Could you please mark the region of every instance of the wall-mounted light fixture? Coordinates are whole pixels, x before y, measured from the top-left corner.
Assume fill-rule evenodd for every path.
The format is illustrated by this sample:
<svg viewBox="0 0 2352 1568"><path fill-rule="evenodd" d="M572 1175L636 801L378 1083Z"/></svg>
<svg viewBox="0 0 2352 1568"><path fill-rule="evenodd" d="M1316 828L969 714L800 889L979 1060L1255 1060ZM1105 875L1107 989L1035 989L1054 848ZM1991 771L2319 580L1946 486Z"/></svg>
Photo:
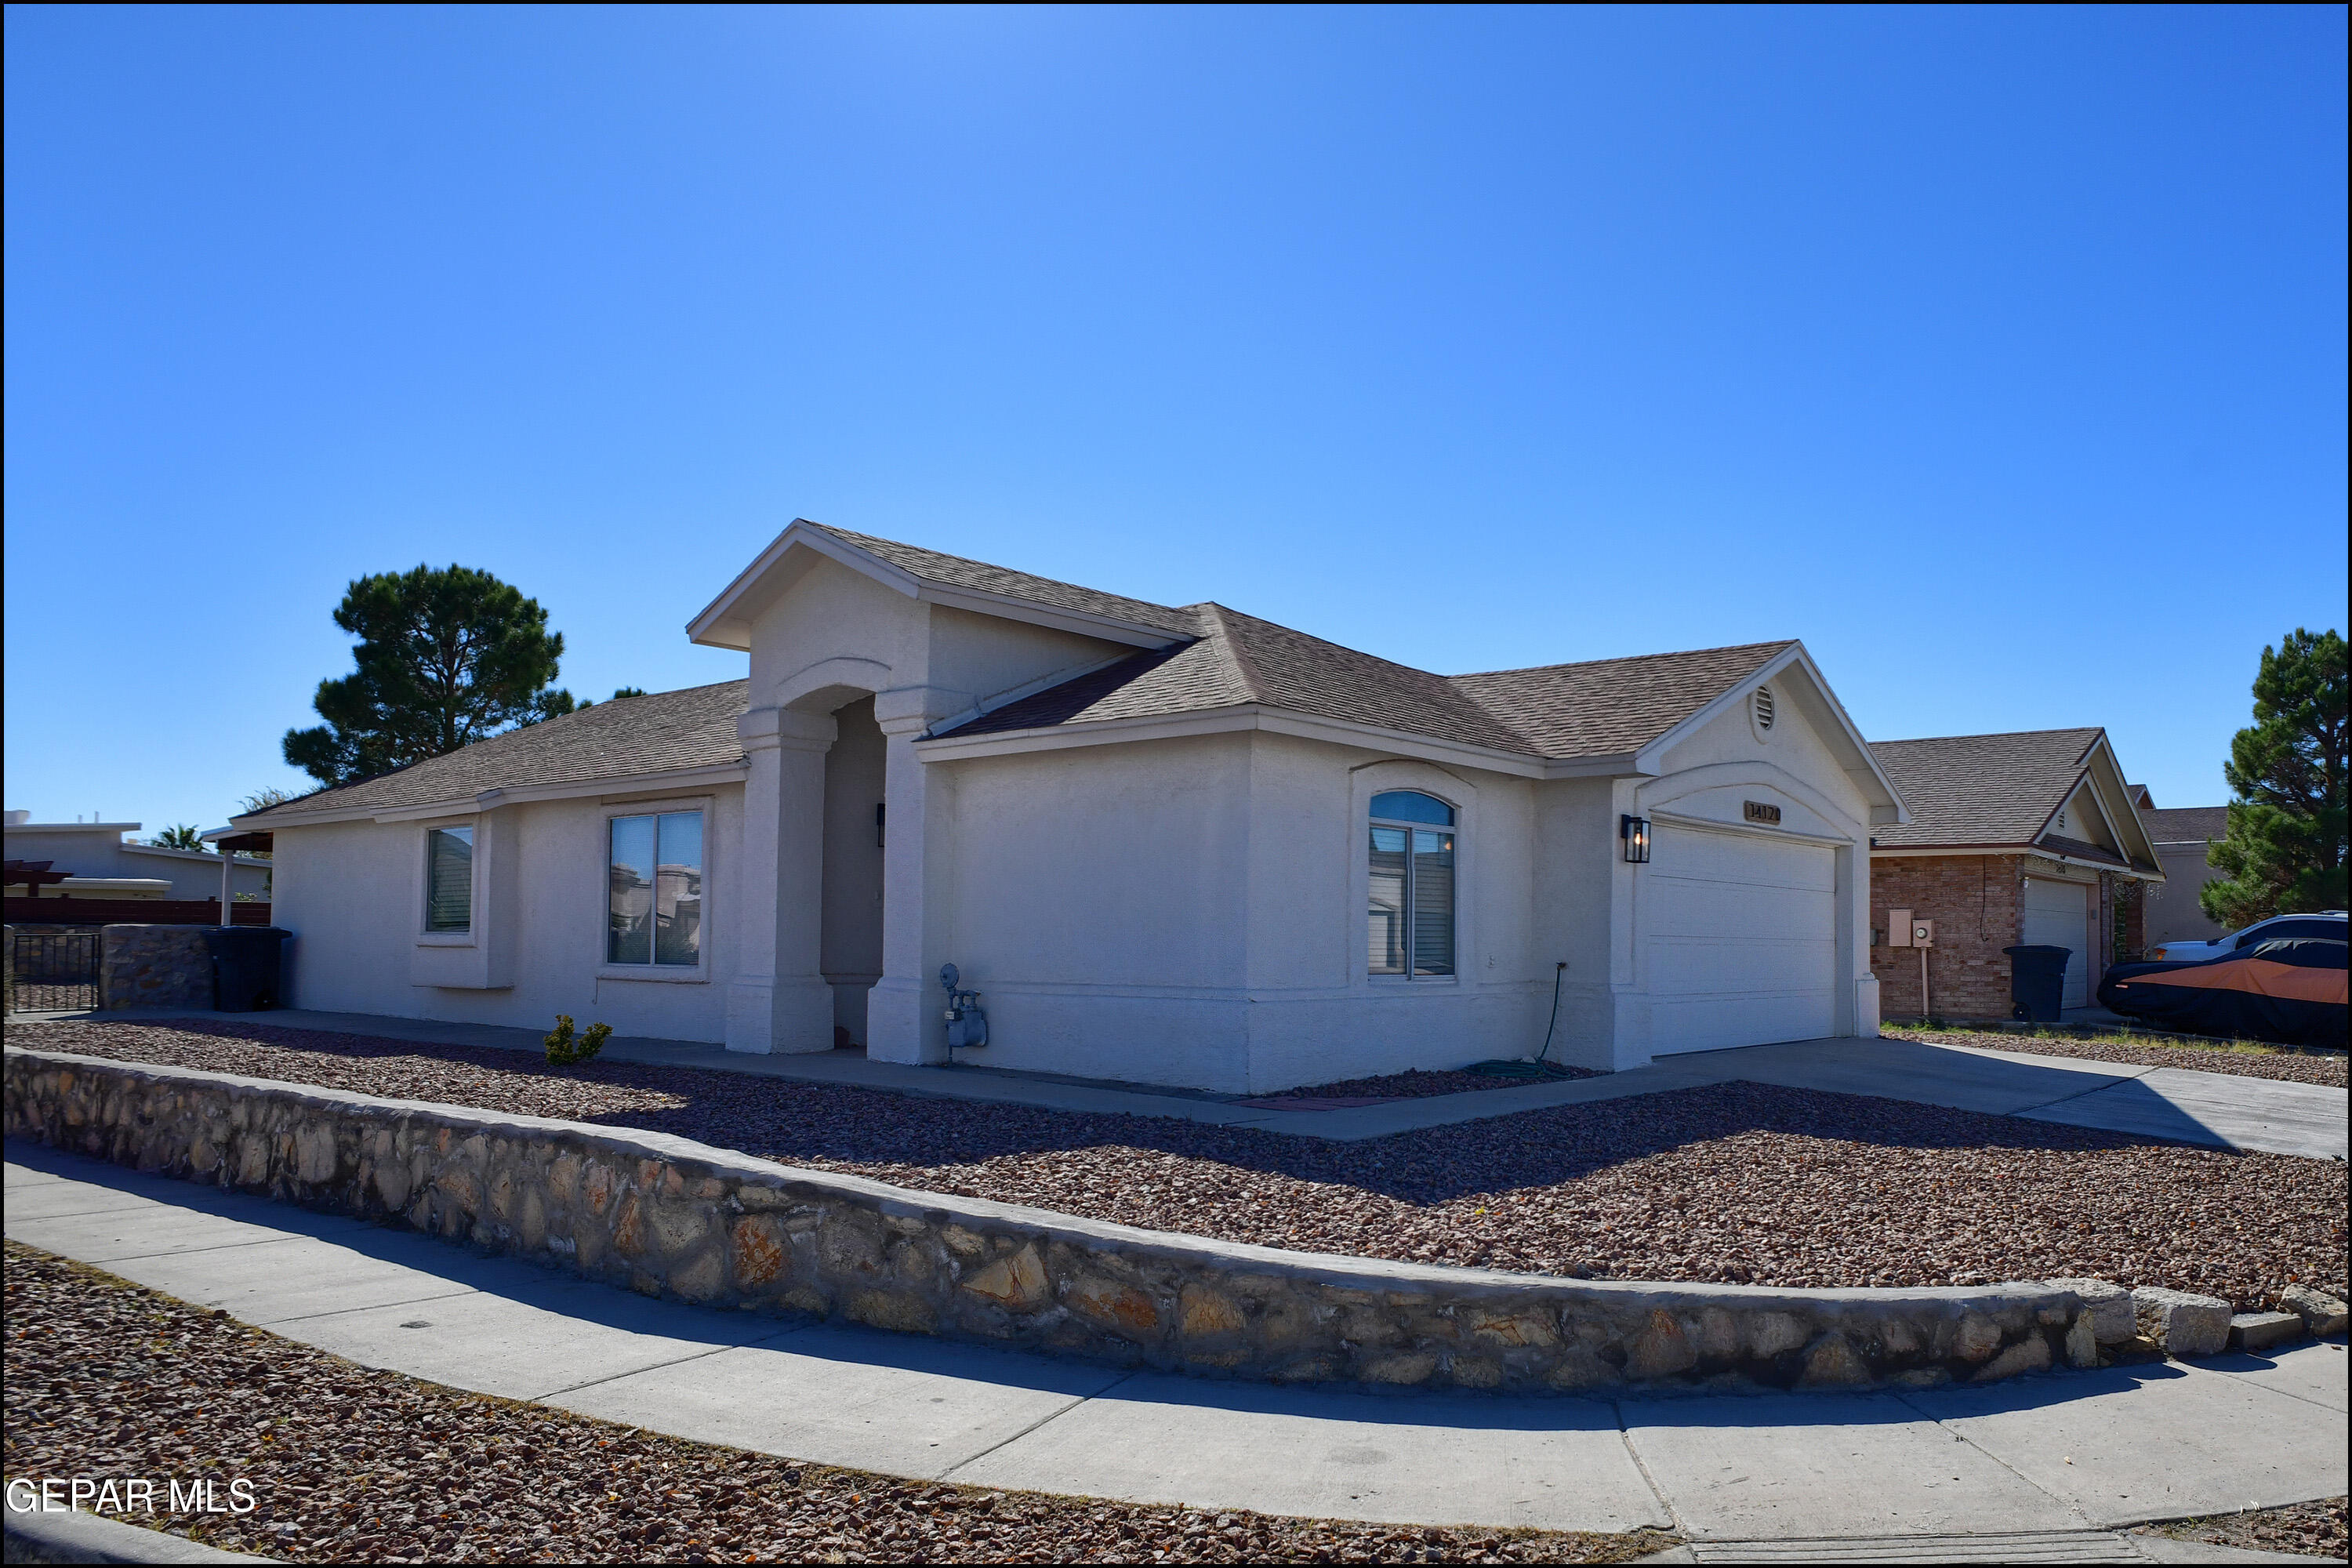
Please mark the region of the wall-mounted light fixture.
<svg viewBox="0 0 2352 1568"><path fill-rule="evenodd" d="M1621 837L1624 862L1636 864L1646 863L1650 860L1650 823L1640 816L1621 816Z"/></svg>

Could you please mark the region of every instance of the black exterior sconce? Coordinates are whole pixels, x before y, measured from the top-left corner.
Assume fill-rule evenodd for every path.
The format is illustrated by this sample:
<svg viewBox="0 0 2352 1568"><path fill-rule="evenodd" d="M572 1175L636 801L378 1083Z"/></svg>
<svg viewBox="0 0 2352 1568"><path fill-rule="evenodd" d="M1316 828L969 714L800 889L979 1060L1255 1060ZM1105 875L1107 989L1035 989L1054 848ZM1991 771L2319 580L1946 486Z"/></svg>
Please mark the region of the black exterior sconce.
<svg viewBox="0 0 2352 1568"><path fill-rule="evenodd" d="M1621 836L1623 861L1634 864L1647 863L1650 859L1650 822L1643 817L1629 815L1621 816Z"/></svg>

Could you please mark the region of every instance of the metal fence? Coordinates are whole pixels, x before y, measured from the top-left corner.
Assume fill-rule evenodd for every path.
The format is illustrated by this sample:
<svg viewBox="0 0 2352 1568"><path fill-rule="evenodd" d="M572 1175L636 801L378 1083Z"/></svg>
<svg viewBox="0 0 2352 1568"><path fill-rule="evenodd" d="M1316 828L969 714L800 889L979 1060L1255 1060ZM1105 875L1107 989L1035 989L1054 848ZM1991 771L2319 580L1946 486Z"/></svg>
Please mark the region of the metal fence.
<svg viewBox="0 0 2352 1568"><path fill-rule="evenodd" d="M13 931L9 939L7 1005L10 1011L93 1010L98 1007L99 932L94 931Z"/></svg>

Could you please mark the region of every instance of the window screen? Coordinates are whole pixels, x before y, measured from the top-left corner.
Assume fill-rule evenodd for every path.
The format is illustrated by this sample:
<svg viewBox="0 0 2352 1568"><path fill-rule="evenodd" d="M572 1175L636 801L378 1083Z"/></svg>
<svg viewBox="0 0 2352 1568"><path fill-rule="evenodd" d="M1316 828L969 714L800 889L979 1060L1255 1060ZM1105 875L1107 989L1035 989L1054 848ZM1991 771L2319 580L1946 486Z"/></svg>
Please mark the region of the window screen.
<svg viewBox="0 0 2352 1568"><path fill-rule="evenodd" d="M614 817L609 822L607 963L693 967L699 963L703 920L703 814L692 811Z"/></svg>
<svg viewBox="0 0 2352 1568"><path fill-rule="evenodd" d="M427 841L426 931L433 933L470 931L472 827L431 829Z"/></svg>
<svg viewBox="0 0 2352 1568"><path fill-rule="evenodd" d="M1416 977L1453 975L1454 970L1455 840L1453 807L1418 791L1377 794L1371 803L1367 942L1369 973Z"/></svg>

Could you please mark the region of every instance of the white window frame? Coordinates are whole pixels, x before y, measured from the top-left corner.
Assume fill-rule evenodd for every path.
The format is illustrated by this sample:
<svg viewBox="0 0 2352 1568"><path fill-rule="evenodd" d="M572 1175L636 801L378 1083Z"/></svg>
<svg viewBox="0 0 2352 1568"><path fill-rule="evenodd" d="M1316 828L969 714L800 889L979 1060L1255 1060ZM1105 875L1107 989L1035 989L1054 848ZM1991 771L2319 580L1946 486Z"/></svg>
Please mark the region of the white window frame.
<svg viewBox="0 0 2352 1568"><path fill-rule="evenodd" d="M1358 965L1364 979L1372 985L1459 984L1463 968L1464 809L1462 804L1423 784L1378 784L1370 790L1359 820L1360 863L1367 894L1359 902ZM1454 900L1450 917L1452 967L1448 973L1423 975L1415 972L1412 954L1412 830L1446 832L1453 839ZM1369 966L1369 929L1361 923L1368 916L1370 901L1370 830L1383 827L1407 830L1404 970L1401 974L1374 972ZM1421 794L1446 806L1454 818L1450 826L1375 816L1370 814L1370 799L1388 793Z"/></svg>
<svg viewBox="0 0 2352 1568"><path fill-rule="evenodd" d="M598 855L594 871L593 973L597 979L654 984L708 984L711 978L716 923L715 830L716 801L711 795L677 798L604 803L599 821ZM694 966L610 963L606 960L611 894L609 876L612 821L617 817L662 815L694 811L701 816L703 901L701 936L697 963Z"/></svg>
<svg viewBox="0 0 2352 1568"><path fill-rule="evenodd" d="M415 842L415 882L414 923L416 945L434 947L471 947L478 945L478 936L483 925L483 848L479 820L472 816L421 823ZM430 930L431 858L434 832L455 829L470 830L473 851L469 864L469 910L467 929L461 931L438 931Z"/></svg>

